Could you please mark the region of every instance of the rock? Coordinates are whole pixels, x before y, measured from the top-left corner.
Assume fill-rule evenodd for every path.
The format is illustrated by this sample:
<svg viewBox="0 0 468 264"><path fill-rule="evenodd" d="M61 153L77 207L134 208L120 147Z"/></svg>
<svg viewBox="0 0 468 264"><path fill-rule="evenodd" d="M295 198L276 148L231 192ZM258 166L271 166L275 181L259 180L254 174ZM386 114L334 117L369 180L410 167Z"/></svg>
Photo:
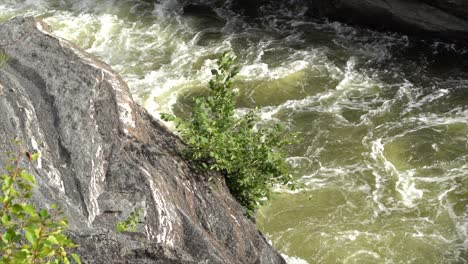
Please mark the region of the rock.
<svg viewBox="0 0 468 264"><path fill-rule="evenodd" d="M468 1L464 0L352 0L288 0L284 1L270 0L234 0L228 1L216 0L184 0L188 3L200 1L204 3L211 3L228 2L232 8L250 16L262 16L262 6L267 5L276 5L283 4L290 7L291 11L300 6L308 7L308 13L309 18L327 18L332 21L338 21L356 25L361 25L380 30L390 30L400 32L411 35L418 35L426 37L434 37L443 38L449 40L468 40Z"/></svg>
<svg viewBox="0 0 468 264"><path fill-rule="evenodd" d="M468 40L468 2L461 0L450 1L438 0L335 0L331 1L327 0L304 0L301 2L309 7L309 17L324 17L334 21L338 21L358 25L362 25L379 30L388 30L400 32L411 35L417 35L430 38L434 37L447 39Z"/></svg>
<svg viewBox="0 0 468 264"><path fill-rule="evenodd" d="M196 1L191 1L183 4L181 15L187 17L192 17L191 25L199 32L201 33L200 37L203 35L212 33L215 34L220 33L216 29L217 27L221 28L225 25L226 21L220 14L218 14L214 2L213 5Z"/></svg>
<svg viewBox="0 0 468 264"><path fill-rule="evenodd" d="M233 5L232 9L238 10L242 13L248 16L253 17L257 16L258 15L258 11L261 5L264 0L235 0L232 5Z"/></svg>
<svg viewBox="0 0 468 264"><path fill-rule="evenodd" d="M217 15L215 11L209 6L204 4L198 3L196 4L189 4L184 6L183 9L183 14L188 15L201 15L208 16L217 17Z"/></svg>
<svg viewBox="0 0 468 264"><path fill-rule="evenodd" d="M467 3L456 5L440 5L442 1L434 0L419 1L415 0L410 1L406 0L336 0L333 1L308 1L314 5L320 4L320 10L324 16L328 17L333 20L336 20L364 25L374 28L398 31L402 33L423 35L431 37L438 37L450 39L454 38L468 40L468 16L461 17L457 16L468 12L466 8L464 12L458 11L458 6L467 8ZM436 5L436 1L440 4Z"/></svg>
<svg viewBox="0 0 468 264"><path fill-rule="evenodd" d="M444 0L422 0L428 4L441 9L448 13L453 14L459 17L459 18L467 20L468 18L468 1L464 0L448 0L450 1Z"/></svg>
<svg viewBox="0 0 468 264"><path fill-rule="evenodd" d="M16 18L0 25L0 48L10 59L7 66L0 69L0 139L3 150L16 150L11 142L12 138L20 138L26 150L40 152L41 156L34 168L30 168L39 183L33 198L37 206L45 207L53 203L61 205L70 223L69 234L80 246L77 250L85 263L286 263L257 230L254 223L246 217L243 209L230 195L222 177L216 174L208 175L196 171L191 163L180 156L184 144L142 108L134 103L126 84L109 66L64 40L59 39L50 34L45 24L32 18ZM136 208L142 209L138 231L116 234L115 229L116 223L126 218ZM5 152L0 152L0 164L6 164Z"/></svg>
<svg viewBox="0 0 468 264"><path fill-rule="evenodd" d="M183 6L183 14L187 14L206 15L212 17L218 16L214 10L215 9L224 9L231 10L244 15L251 17L255 17L260 14L258 11L262 4L268 3L268 0L208 0L179 0L178 3Z"/></svg>

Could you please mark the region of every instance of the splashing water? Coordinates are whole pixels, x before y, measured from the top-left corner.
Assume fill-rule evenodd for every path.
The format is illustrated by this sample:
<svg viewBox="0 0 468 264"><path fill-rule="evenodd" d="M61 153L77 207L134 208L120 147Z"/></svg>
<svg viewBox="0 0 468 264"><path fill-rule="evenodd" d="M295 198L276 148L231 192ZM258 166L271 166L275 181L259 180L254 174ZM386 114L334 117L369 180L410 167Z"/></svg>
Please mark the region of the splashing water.
<svg viewBox="0 0 468 264"><path fill-rule="evenodd" d="M258 225L278 250L290 256L285 258L291 263L468 263L468 50L464 47L438 41L417 41L398 34L377 32L350 27L339 23L313 22L304 18L305 10L299 5L289 5L287 0L262 7L259 18L244 18L222 6L208 14L183 14L177 1L162 1L154 4L150 1L126 0L73 1L61 0L35 1L0 0L0 21L19 15L39 16L52 26L55 34L71 41L113 66L127 81L135 99L157 117L160 111L187 114L190 110L191 97L203 91L216 58L224 51L232 49L238 55L241 71L235 85L239 90L239 111L259 105L263 122L282 122L292 130L302 133L302 143L291 147L289 161L302 187L294 193L280 188L274 200L258 212Z"/></svg>

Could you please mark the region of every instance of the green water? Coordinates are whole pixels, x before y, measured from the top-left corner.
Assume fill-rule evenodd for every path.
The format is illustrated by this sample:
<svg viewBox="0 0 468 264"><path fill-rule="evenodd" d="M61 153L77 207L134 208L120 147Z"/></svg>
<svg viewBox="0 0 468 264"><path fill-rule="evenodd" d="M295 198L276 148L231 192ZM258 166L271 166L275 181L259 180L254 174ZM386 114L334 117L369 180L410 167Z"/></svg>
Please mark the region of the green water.
<svg viewBox="0 0 468 264"><path fill-rule="evenodd" d="M221 18L204 14L182 15L177 2L166 0L154 5L145 1L64 1L16 1L0 0L0 21L19 15L39 16L52 26L55 34L73 42L112 65L128 82L135 99L157 117L160 111L187 114L192 96L203 91L216 58L224 51L231 49L238 55L241 71L236 83L239 94L239 114L258 105L261 109L262 122L282 122L293 131L301 132L302 143L289 148L289 160L301 188L293 192L280 188L270 204L262 208L257 215L257 225L277 249L286 255L289 263L468 263L468 47L433 41L417 41L401 35L363 30L336 23L312 23L300 18L303 11L298 5L288 7L278 4L266 7L263 16L255 20L242 18L227 10L216 10Z"/></svg>

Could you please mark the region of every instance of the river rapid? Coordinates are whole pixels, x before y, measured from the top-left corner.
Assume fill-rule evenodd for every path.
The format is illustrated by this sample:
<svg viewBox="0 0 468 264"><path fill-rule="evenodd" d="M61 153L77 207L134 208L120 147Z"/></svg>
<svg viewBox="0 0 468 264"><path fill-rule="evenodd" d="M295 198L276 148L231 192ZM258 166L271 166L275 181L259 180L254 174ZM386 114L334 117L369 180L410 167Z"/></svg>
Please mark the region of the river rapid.
<svg viewBox="0 0 468 264"><path fill-rule="evenodd" d="M39 16L52 26L54 34L69 40L108 63L128 82L135 100L157 117L160 112L189 113L191 97L204 91L217 57L226 50L232 50L239 58L240 73L234 85L239 92L238 113L260 106L261 122L281 122L292 131L301 133L301 142L289 148L289 160L300 188L293 192L279 187L271 202L257 212L257 225L271 243L292 263L468 263L468 46L433 40L418 40L394 33L383 33L325 21L313 22L305 18L305 8L286 1L263 7L258 18L243 17L226 8L215 9L215 14L201 10L183 14L177 1L165 0L155 4L150 1L126 0L69 1L65 0L0 0L0 22L19 15Z"/></svg>

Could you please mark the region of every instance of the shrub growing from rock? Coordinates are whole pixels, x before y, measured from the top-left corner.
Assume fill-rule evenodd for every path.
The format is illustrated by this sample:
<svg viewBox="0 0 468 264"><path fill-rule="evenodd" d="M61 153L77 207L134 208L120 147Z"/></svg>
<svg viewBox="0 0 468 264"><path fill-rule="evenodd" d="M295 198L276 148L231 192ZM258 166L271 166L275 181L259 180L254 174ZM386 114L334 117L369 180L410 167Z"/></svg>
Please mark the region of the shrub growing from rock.
<svg viewBox="0 0 468 264"><path fill-rule="evenodd" d="M235 116L235 100L236 94L232 87L234 78L239 70L234 66L235 56L231 53L226 53L218 60L217 69L212 69L212 78L209 83L209 95L194 98L193 113L188 119L182 119L170 114L161 114L162 120L174 122L181 137L190 147L188 152L190 157L201 164L203 168L221 172L225 175L227 184L232 194L247 210L250 216L265 201L270 197L273 184L286 184L292 187L291 176L288 172L288 165L285 161L285 154L283 147L295 141L295 134L289 134L287 138L285 128L278 124L272 127L256 127L257 119L256 110L252 110L240 118Z"/></svg>
<svg viewBox="0 0 468 264"><path fill-rule="evenodd" d="M119 233L126 231L127 232L135 232L137 231L137 227L139 222L142 210L141 208L137 210L132 212L131 213L124 221L121 221L117 222L116 227L116 232Z"/></svg>

